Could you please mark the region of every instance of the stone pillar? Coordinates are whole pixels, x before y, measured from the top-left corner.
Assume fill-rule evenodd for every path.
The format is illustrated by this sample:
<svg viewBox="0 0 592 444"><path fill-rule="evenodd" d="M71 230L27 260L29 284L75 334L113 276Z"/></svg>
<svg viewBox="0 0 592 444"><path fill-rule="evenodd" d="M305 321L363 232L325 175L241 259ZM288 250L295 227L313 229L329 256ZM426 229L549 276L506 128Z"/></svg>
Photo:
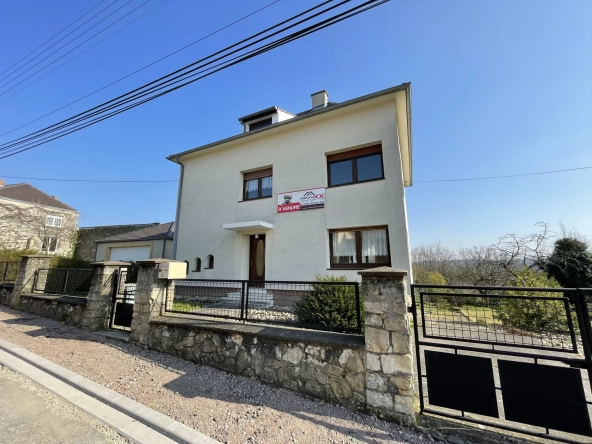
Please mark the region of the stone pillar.
<svg viewBox="0 0 592 444"><path fill-rule="evenodd" d="M112 311L111 309L116 275L119 271L120 267L130 266L130 262L106 261L93 263L93 272L91 284L87 299L86 308L82 320L82 328L92 331L98 331L107 329L109 325L109 321Z"/></svg>
<svg viewBox="0 0 592 444"><path fill-rule="evenodd" d="M413 378L413 364L410 321L408 310L408 299L406 295L406 279L407 271L393 269L388 266L358 272L362 277L362 292L364 300L365 318L366 364L366 399L368 411L390 418L407 425L415 423L417 411Z"/></svg>
<svg viewBox="0 0 592 444"><path fill-rule="evenodd" d="M166 296L168 280L158 279L158 266L163 263L180 262L167 259L152 259L139 262L140 267L138 272L130 337L131 341L135 342L141 345L147 346L148 342L148 336L151 319L164 313L164 305Z"/></svg>
<svg viewBox="0 0 592 444"><path fill-rule="evenodd" d="M19 309L21 299L21 295L33 292L33 287L35 280L35 273L40 269L49 268L51 256L43 255L26 255L21 257L21 261L17 275L10 303L11 308Z"/></svg>

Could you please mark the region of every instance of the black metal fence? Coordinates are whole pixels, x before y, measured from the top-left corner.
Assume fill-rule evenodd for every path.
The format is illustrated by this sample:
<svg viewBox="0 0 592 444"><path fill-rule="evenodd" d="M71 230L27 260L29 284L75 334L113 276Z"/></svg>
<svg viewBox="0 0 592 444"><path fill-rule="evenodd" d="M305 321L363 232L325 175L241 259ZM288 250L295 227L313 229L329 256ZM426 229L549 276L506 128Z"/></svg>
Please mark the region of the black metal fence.
<svg viewBox="0 0 592 444"><path fill-rule="evenodd" d="M33 288L33 292L40 292L48 294L79 296L86 297L90 288L93 271L92 269L73 269L53 268L51 269L39 269L36 273Z"/></svg>
<svg viewBox="0 0 592 444"><path fill-rule="evenodd" d="M234 319L243 321L285 325L301 328L349 333L361 333L363 326L362 305L359 289L359 283L353 282L254 281L240 280L191 280L186 279L172 281L167 292L165 307L166 312Z"/></svg>
<svg viewBox="0 0 592 444"><path fill-rule="evenodd" d="M20 262L0 262L0 283L15 283L17 275L18 270L20 266Z"/></svg>
<svg viewBox="0 0 592 444"><path fill-rule="evenodd" d="M581 436L592 437L592 423L589 416L592 411L592 330L589 311L592 289L491 287L428 285L412 285L415 340L421 412L434 414L534 435L561 442L582 442Z"/></svg>

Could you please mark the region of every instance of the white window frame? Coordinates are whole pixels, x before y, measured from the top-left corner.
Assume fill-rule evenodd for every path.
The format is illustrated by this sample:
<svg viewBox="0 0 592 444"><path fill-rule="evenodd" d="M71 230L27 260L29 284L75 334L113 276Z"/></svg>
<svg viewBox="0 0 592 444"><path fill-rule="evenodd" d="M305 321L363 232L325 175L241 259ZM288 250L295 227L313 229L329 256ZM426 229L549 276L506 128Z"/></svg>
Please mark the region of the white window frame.
<svg viewBox="0 0 592 444"><path fill-rule="evenodd" d="M61 228L63 224L63 217L59 216L49 215L46 218L46 226L51 227Z"/></svg>
<svg viewBox="0 0 592 444"><path fill-rule="evenodd" d="M47 254L51 253L55 253L58 251L59 245L59 239L55 237L46 237L43 239L42 246L42 251ZM55 240L55 248L52 250L50 250L53 240Z"/></svg>

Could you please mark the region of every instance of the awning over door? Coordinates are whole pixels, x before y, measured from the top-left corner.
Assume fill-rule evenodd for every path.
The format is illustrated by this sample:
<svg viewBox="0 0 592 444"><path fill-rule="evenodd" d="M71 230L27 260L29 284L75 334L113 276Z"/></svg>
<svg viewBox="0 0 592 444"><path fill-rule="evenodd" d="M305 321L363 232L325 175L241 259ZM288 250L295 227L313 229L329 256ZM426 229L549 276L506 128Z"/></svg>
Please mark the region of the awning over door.
<svg viewBox="0 0 592 444"><path fill-rule="evenodd" d="M222 228L233 231L240 232L247 234L250 232L255 233L273 229L273 224L260 220L251 221L223 224Z"/></svg>
<svg viewBox="0 0 592 444"><path fill-rule="evenodd" d="M135 261L150 259L150 246L139 246L137 247L114 247L110 249L110 255L109 260L114 261L122 261L126 262Z"/></svg>

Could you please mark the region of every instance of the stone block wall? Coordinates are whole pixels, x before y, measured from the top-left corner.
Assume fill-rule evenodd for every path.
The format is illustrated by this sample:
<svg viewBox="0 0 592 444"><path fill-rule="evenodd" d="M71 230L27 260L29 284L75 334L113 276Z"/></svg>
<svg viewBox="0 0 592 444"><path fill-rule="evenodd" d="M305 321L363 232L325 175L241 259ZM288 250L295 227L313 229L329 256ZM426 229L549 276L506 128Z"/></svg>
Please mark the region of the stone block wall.
<svg viewBox="0 0 592 444"><path fill-rule="evenodd" d="M356 410L365 409L366 401L366 379L364 357L365 352L362 337L357 347L334 344L291 341L284 337L274 338L234 331L213 331L202 328L171 324L164 316L151 321L148 337L148 348L176 356L198 363L218 368L232 373L258 379L263 382L279 386L345 405Z"/></svg>
<svg viewBox="0 0 592 444"><path fill-rule="evenodd" d="M0 284L0 304L9 305L11 300L14 285L10 284Z"/></svg>
<svg viewBox="0 0 592 444"><path fill-rule="evenodd" d="M65 324L77 327L81 327L86 308L86 300L74 301L73 298L50 297L40 296L22 295L21 297L19 309L23 311L54 319Z"/></svg>

